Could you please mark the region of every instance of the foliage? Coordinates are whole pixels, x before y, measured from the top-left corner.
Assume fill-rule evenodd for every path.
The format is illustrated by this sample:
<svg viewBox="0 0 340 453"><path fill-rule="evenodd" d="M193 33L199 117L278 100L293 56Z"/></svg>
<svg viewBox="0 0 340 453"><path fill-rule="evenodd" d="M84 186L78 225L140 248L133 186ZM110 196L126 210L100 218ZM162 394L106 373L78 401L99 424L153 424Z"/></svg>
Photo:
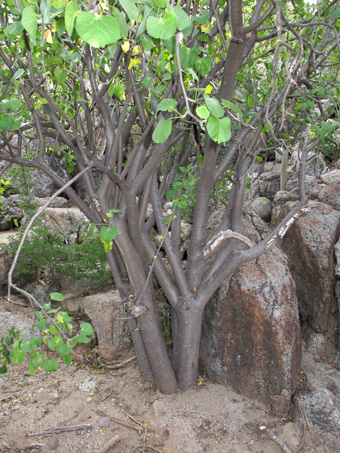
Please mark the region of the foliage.
<svg viewBox="0 0 340 453"><path fill-rule="evenodd" d="M48 268L55 278L62 276L69 276L76 280L83 278L92 279L95 283L106 281L109 277L105 255L103 248L97 237L94 237L89 234L89 228L79 231L78 237L73 237L66 238L57 230L39 225L32 230L25 242L22 249L19 262L15 272L15 276L26 275L35 275L38 268ZM20 235L10 242L10 251L13 255L18 246L22 235Z"/></svg>
<svg viewBox="0 0 340 453"><path fill-rule="evenodd" d="M61 301L65 298L59 293L51 293L49 303L45 304L40 311L36 311L32 331L36 328L40 331L38 336L32 335L29 340L21 340L20 337L23 331L18 331L12 328L7 332L6 337L0 337L0 374L6 373L11 362L22 363L29 357L28 366L28 371L31 375L35 375L38 369L48 372L57 371L59 364L57 357L48 358L48 353L46 349L60 356L65 364L68 365L72 363L72 358L71 351L78 343L89 343L94 332L92 326L88 323L81 323L80 328L77 334L72 336L74 327L72 323L72 319L67 312L60 312L60 308L52 308L51 301Z"/></svg>

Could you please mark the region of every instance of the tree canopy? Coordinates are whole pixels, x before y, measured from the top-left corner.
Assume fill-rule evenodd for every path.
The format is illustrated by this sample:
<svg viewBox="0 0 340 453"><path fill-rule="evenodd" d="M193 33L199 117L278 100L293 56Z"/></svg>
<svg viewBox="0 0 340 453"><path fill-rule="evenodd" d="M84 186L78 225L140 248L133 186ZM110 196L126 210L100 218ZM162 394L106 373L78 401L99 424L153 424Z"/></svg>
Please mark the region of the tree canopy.
<svg viewBox="0 0 340 453"><path fill-rule="evenodd" d="M274 148L287 154L299 141L304 151L322 149L333 159L339 151L334 136L338 128L340 0L327 1L229 0L225 1L189 0L180 2L164 0L109 0L84 2L76 0L2 0L0 11L1 100L0 109L0 157L4 173L11 164L36 168L45 173L60 187L77 174L82 184L65 187L65 193L98 229L115 282L126 302L131 333L143 376L149 380L155 380L161 391L170 392L189 387L196 379L202 312L211 296L239 265L261 255L283 233L287 224L307 203L301 178L300 201L289 215L261 242L240 251L236 246L242 237L242 214L245 196L254 163L263 161ZM158 284L172 308L172 354L171 361L164 344L155 305L154 284ZM218 205L224 207L221 234L207 244L207 226L211 211ZM180 226L183 218L192 224L191 236L184 255Z"/></svg>

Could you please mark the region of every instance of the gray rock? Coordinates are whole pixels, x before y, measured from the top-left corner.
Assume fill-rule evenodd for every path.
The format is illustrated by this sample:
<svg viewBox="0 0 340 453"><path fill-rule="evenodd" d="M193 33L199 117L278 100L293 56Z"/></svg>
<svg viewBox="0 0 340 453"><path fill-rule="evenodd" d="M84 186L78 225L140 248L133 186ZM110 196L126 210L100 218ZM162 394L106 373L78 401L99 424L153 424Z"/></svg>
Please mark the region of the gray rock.
<svg viewBox="0 0 340 453"><path fill-rule="evenodd" d="M32 333L31 328L33 323L31 318L26 317L26 316L8 312L0 313L0 336L4 336L5 333L13 327L18 331L23 330L23 331L20 337L23 340L28 340L34 335L38 335L39 331L35 328Z"/></svg>
<svg viewBox="0 0 340 453"><path fill-rule="evenodd" d="M335 272L335 276L338 278L340 278L340 238L336 243L334 248L334 252L336 261Z"/></svg>
<svg viewBox="0 0 340 453"><path fill-rule="evenodd" d="M252 202L251 207L254 212L266 222L270 222L271 216L272 205L269 199L268 199L264 197L260 197L262 198L257 198Z"/></svg>
<svg viewBox="0 0 340 453"><path fill-rule="evenodd" d="M336 184L340 183L340 170L336 169L336 170L331 171L322 175L321 178L322 182L323 182L330 185L332 184Z"/></svg>
<svg viewBox="0 0 340 453"><path fill-rule="evenodd" d="M282 241L283 250L288 257L290 270L296 283L300 312L302 318L315 332L324 333L328 331L331 314L336 310L334 295L335 278L334 273L335 266L334 247L339 237L340 229L340 213L324 204L316 202L310 202L308 211L302 214L289 229ZM287 203L281 213L282 217L292 208L292 203Z"/></svg>
<svg viewBox="0 0 340 453"><path fill-rule="evenodd" d="M50 208L69 208L70 206L70 202L65 198L61 197L57 197L51 201L49 205ZM41 198L43 197L39 198L35 198L36 202L40 205L38 206L43 206L47 201L51 200L51 197Z"/></svg>
<svg viewBox="0 0 340 453"><path fill-rule="evenodd" d="M310 393L297 397L310 427L317 432L317 436L321 438L328 447L338 449L339 445L340 427L340 412L334 403L334 395L328 389L316 389Z"/></svg>
<svg viewBox="0 0 340 453"><path fill-rule="evenodd" d="M324 203L330 206L334 209L340 211L340 183L336 183L338 184L331 184L320 188L320 189L318 193L318 197L319 201Z"/></svg>
<svg viewBox="0 0 340 453"><path fill-rule="evenodd" d="M324 174L327 169L327 165L321 153L316 154L314 151L310 151L307 156L306 169L306 175L313 176L317 178ZM291 154L294 161L294 170L299 173L300 165L300 155L298 151L293 151Z"/></svg>
<svg viewBox="0 0 340 453"><path fill-rule="evenodd" d="M264 173L259 177L258 184L259 196L261 197L265 197L272 201L275 195L280 189L280 173L278 172L266 172L268 173Z"/></svg>
<svg viewBox="0 0 340 453"><path fill-rule="evenodd" d="M108 360L114 359L119 351L124 347L124 339L126 336L126 328L124 318L124 313L123 304L118 291L109 291L109 292L97 294L85 297L83 300L83 308L86 315L91 319L91 323L97 335L99 346L99 354L104 358Z"/></svg>
<svg viewBox="0 0 340 453"><path fill-rule="evenodd" d="M237 270L229 281L224 284L215 294L206 307L202 326L201 357L209 377L216 382L227 386L230 385L242 394L270 406L275 413L281 416L287 415L290 407L291 398L296 389L300 366L301 347L298 308L294 282L288 268L286 256L275 246L255 262L248 263ZM250 235L250 224L248 222L243 234L253 239L259 234L253 231ZM265 224L259 220L260 228L266 230Z"/></svg>
<svg viewBox="0 0 340 453"><path fill-rule="evenodd" d="M20 222L24 215L23 209L18 206L21 204L21 198L17 195L12 195L5 198L1 198L0 203L0 209L1 207L0 216L0 231L5 231L11 229L15 225L15 221Z"/></svg>

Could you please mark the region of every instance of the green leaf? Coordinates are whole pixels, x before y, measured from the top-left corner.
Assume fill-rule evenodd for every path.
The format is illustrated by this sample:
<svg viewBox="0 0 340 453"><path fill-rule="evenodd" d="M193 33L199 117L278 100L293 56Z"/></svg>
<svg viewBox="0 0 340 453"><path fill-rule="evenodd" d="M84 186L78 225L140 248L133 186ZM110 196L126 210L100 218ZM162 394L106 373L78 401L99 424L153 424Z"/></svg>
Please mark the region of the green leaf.
<svg viewBox="0 0 340 453"><path fill-rule="evenodd" d="M25 358L25 352L19 349L19 347L14 347L16 348L13 348L11 355L12 360L17 363L19 364L23 362L24 362Z"/></svg>
<svg viewBox="0 0 340 453"><path fill-rule="evenodd" d="M98 48L118 41L121 36L119 24L116 18L112 16L99 16L86 12L80 12L77 17L76 26L76 31L82 39L93 47Z"/></svg>
<svg viewBox="0 0 340 453"><path fill-rule="evenodd" d="M195 67L197 71L200 75L204 77L205 76L210 72L211 68L211 57L209 56L207 56L203 58L198 58L196 62L195 63Z"/></svg>
<svg viewBox="0 0 340 453"><path fill-rule="evenodd" d="M182 45L179 49L179 55L182 69L184 69L193 68L195 64L198 57L198 50L195 46L191 49L190 49Z"/></svg>
<svg viewBox="0 0 340 453"><path fill-rule="evenodd" d="M26 352L30 352L31 348L31 346L29 342L30 341L24 340L23 340L20 347L21 347L21 350L26 353Z"/></svg>
<svg viewBox="0 0 340 453"><path fill-rule="evenodd" d="M148 17L146 24L146 28L149 35L155 38L159 38L165 40L170 39L175 32L176 32L177 22L176 16L174 12L170 10L166 10L165 14L160 18L152 17Z"/></svg>
<svg viewBox="0 0 340 453"><path fill-rule="evenodd" d="M66 365L70 365L72 362L72 355L70 354L65 355L63 357L63 361Z"/></svg>
<svg viewBox="0 0 340 453"><path fill-rule="evenodd" d="M79 11L78 2L76 1L72 1L66 6L65 11L65 24L66 30L69 36L71 36L73 32L75 19L76 18L75 14Z"/></svg>
<svg viewBox="0 0 340 453"><path fill-rule="evenodd" d="M64 70L58 67L54 70L54 74L58 83L60 84L64 83L67 77L67 72Z"/></svg>
<svg viewBox="0 0 340 453"><path fill-rule="evenodd" d="M40 355L37 357L33 357L35 358L30 359L30 361L32 364L32 365L35 369L39 367L41 365L42 361L42 359Z"/></svg>
<svg viewBox="0 0 340 453"><path fill-rule="evenodd" d="M206 24L209 19L209 13L208 11L204 11L201 15L202 16L196 16L194 17L194 21L197 21L200 25Z"/></svg>
<svg viewBox="0 0 340 453"><path fill-rule="evenodd" d="M204 94L204 99L207 107L210 112L213 116L217 118L221 118L225 113L223 108L218 100L214 97L210 97L206 94Z"/></svg>
<svg viewBox="0 0 340 453"><path fill-rule="evenodd" d="M64 301L64 297L61 293L57 292L52 292L54 293L50 293L50 299L54 301L60 301L58 302Z"/></svg>
<svg viewBox="0 0 340 453"><path fill-rule="evenodd" d="M167 98L169 99L164 99L158 104L156 112L157 113L160 111L164 111L171 112L175 110L175 108L178 104L178 102L174 99L173 99Z"/></svg>
<svg viewBox="0 0 340 453"><path fill-rule="evenodd" d="M30 7L27 7L23 10L22 15L21 23L24 28L33 40L35 42L36 38L37 26L37 15L35 12L35 8L32 6L28 6Z"/></svg>
<svg viewBox="0 0 340 453"><path fill-rule="evenodd" d="M57 349L57 345L54 341L53 339L49 339L47 343L47 345L50 349L52 351L56 351Z"/></svg>
<svg viewBox="0 0 340 453"><path fill-rule="evenodd" d="M21 102L19 99L10 99L8 100L2 100L1 103L5 108L13 112L17 110L20 106Z"/></svg>
<svg viewBox="0 0 340 453"><path fill-rule="evenodd" d="M221 100L224 106L235 111L239 114L240 118L244 117L239 107L228 101L224 99L223 99Z"/></svg>
<svg viewBox="0 0 340 453"><path fill-rule="evenodd" d="M80 334L88 335L92 335L94 332L93 328L92 328L91 324L87 323L81 323L80 326Z"/></svg>
<svg viewBox="0 0 340 453"><path fill-rule="evenodd" d="M231 120L227 117L222 118L217 118L214 116L210 116L207 123L207 130L211 139L215 141L219 144L228 141L231 137Z"/></svg>
<svg viewBox="0 0 340 453"><path fill-rule="evenodd" d="M10 34L12 35L16 35L20 34L23 30L23 26L20 22L16 21L10 25L8 29Z"/></svg>
<svg viewBox="0 0 340 453"><path fill-rule="evenodd" d="M177 29L181 31L191 26L191 20L189 16L184 12L181 7L177 5L173 8L173 12L175 13L177 20Z"/></svg>
<svg viewBox="0 0 340 453"><path fill-rule="evenodd" d="M57 351L58 349L58 353L62 356L67 355L65 354L69 354L72 349L73 348L66 346L68 345L62 344L60 346L59 344Z"/></svg>
<svg viewBox="0 0 340 453"><path fill-rule="evenodd" d="M126 12L130 20L132 20L137 19L137 18L139 14L138 8L136 6L134 1L132 0L119 0L119 2L123 8Z"/></svg>
<svg viewBox="0 0 340 453"><path fill-rule="evenodd" d="M25 71L24 69L21 69L17 70L13 76L13 79L16 80L20 78L24 73L25 75Z"/></svg>
<svg viewBox="0 0 340 453"><path fill-rule="evenodd" d="M199 118L206 119L210 116L210 113L206 106L207 105L202 105L204 106L197 107L196 112Z"/></svg>
<svg viewBox="0 0 340 453"><path fill-rule="evenodd" d="M45 318L41 318L37 325L37 326L40 331L43 331L44 327L45 328L47 321Z"/></svg>
<svg viewBox="0 0 340 453"><path fill-rule="evenodd" d="M142 46L145 51L149 51L153 49L155 45L151 38L150 38L146 35L142 35L141 38L141 42Z"/></svg>
<svg viewBox="0 0 340 453"><path fill-rule="evenodd" d="M77 338L77 342L80 343L89 343L91 340L92 339L84 335L79 335Z"/></svg>
<svg viewBox="0 0 340 453"><path fill-rule="evenodd" d="M7 373L8 370L6 365L4 365L0 367L0 374L4 374Z"/></svg>
<svg viewBox="0 0 340 453"><path fill-rule="evenodd" d="M116 8L114 8L114 16L117 20L119 24L119 27L121 35L123 38L127 38L128 36L128 28L124 15Z"/></svg>
<svg viewBox="0 0 340 453"><path fill-rule="evenodd" d="M43 360L42 365L43 370L46 372L54 372L58 370L58 360L55 358L53 358L49 360Z"/></svg>
<svg viewBox="0 0 340 453"><path fill-rule="evenodd" d="M103 241L108 243L110 242L117 236L118 232L118 228L115 226L108 227L104 226L99 230L100 237L104 240Z"/></svg>
<svg viewBox="0 0 340 453"><path fill-rule="evenodd" d="M152 138L155 143L163 143L167 140L171 133L172 125L171 119L161 119L157 125L153 133Z"/></svg>

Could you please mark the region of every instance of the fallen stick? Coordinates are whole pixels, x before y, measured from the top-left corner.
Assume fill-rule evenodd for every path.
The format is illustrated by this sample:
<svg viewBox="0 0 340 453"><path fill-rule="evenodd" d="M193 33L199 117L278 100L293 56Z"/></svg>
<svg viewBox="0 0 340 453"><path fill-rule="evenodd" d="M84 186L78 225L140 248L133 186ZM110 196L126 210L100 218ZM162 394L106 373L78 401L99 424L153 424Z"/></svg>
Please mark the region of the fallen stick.
<svg viewBox="0 0 340 453"><path fill-rule="evenodd" d="M121 413L122 412L127 416L133 421L137 424L141 426L144 430L144 425L137 420L125 411L126 410L121 409Z"/></svg>
<svg viewBox="0 0 340 453"><path fill-rule="evenodd" d="M110 418L110 420L116 423L134 430L139 432L139 433L143 431L144 429L144 427L136 427L136 426L129 423L123 421L114 417L110 416L99 410L96 411L97 414L103 416L101 417L106 417Z"/></svg>
<svg viewBox="0 0 340 453"><path fill-rule="evenodd" d="M116 436L110 440L102 449L96 451L98 452L95 453L106 453L113 447L118 443L120 442L120 438L117 436Z"/></svg>
<svg viewBox="0 0 340 453"><path fill-rule="evenodd" d="M89 424L86 424L82 425L68 426L62 427L48 428L40 430L40 431L29 433L28 431L25 435L29 437L37 436L47 434L54 434L62 432L74 431L79 430L84 430L93 428L93 425Z"/></svg>
<svg viewBox="0 0 340 453"><path fill-rule="evenodd" d="M135 356L132 357L124 361L119 364L111 365L103 365L105 369L108 369L113 370L118 369L123 367L127 364L137 359L137 357Z"/></svg>

